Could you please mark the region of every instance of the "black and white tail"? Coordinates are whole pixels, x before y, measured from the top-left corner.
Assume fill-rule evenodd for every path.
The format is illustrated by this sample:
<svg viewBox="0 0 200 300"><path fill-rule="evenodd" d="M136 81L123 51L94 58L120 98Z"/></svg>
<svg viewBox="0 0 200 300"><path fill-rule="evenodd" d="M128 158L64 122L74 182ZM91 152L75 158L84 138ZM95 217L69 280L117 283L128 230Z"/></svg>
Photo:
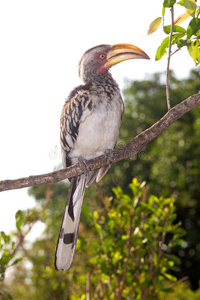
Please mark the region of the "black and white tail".
<svg viewBox="0 0 200 300"><path fill-rule="evenodd" d="M86 173L77 177L72 178L69 190L65 208L58 239L55 257L55 270L63 270L67 271L70 267L75 253L76 245L77 241L79 224L83 200L85 190L86 182Z"/></svg>

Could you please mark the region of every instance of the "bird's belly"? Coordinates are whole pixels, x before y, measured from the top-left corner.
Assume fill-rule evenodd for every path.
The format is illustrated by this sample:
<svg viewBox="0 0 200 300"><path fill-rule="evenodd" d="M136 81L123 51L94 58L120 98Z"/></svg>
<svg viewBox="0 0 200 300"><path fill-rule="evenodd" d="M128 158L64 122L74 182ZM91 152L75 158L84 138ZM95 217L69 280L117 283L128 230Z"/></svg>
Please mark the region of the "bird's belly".
<svg viewBox="0 0 200 300"><path fill-rule="evenodd" d="M105 150L109 149L113 149L118 139L121 121L121 110L118 106L108 110L107 111L106 107L101 109L95 110L93 112L90 116L88 116L84 122L80 124L79 129L78 136L74 148L71 152L69 156L75 164L80 156L86 159L91 159L100 155L104 154Z"/></svg>

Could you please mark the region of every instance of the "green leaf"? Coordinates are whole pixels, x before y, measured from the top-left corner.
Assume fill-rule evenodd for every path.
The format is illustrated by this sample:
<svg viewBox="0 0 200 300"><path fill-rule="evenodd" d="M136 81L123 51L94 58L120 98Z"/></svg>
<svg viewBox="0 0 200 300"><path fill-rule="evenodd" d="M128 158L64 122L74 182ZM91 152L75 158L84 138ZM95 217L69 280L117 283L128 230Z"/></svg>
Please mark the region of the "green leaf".
<svg viewBox="0 0 200 300"><path fill-rule="evenodd" d="M197 6L195 0L184 0L184 5L186 9L186 10L190 16L191 15L194 19L195 15L196 8Z"/></svg>
<svg viewBox="0 0 200 300"><path fill-rule="evenodd" d="M95 223L95 228L98 234L100 235L101 233L101 226L97 223Z"/></svg>
<svg viewBox="0 0 200 300"><path fill-rule="evenodd" d="M138 182L137 178L133 178L131 185L130 183L129 186L132 190L132 191L135 196L139 196L139 195L141 191L140 187L140 183Z"/></svg>
<svg viewBox="0 0 200 300"><path fill-rule="evenodd" d="M174 276L170 274L166 273L162 274L168 279L171 281L176 282L177 280L178 279Z"/></svg>
<svg viewBox="0 0 200 300"><path fill-rule="evenodd" d="M191 40L191 44L192 45L188 46L188 51L190 55L193 59L195 63L196 67L200 62L200 55L199 40L194 41L196 42L192 41Z"/></svg>
<svg viewBox="0 0 200 300"><path fill-rule="evenodd" d="M150 211L156 214L156 209L154 207L147 203L143 202L140 203L141 206L146 208Z"/></svg>
<svg viewBox="0 0 200 300"><path fill-rule="evenodd" d="M162 17L164 17L165 13L165 7L163 7L162 10Z"/></svg>
<svg viewBox="0 0 200 300"><path fill-rule="evenodd" d="M0 235L2 238L3 241L4 239L4 243L7 244L10 242L10 236L5 234L6 233L2 231L1 230Z"/></svg>
<svg viewBox="0 0 200 300"><path fill-rule="evenodd" d="M123 195L123 191L121 187L116 187L118 188L114 188L112 189L116 197L118 198L122 197L120 196Z"/></svg>
<svg viewBox="0 0 200 300"><path fill-rule="evenodd" d="M123 240L127 240L128 239L128 235L122 235L121 238Z"/></svg>
<svg viewBox="0 0 200 300"><path fill-rule="evenodd" d="M158 47L155 58L156 61L160 60L163 56L164 55L167 53L166 48L170 47L169 46L169 36L167 36L162 42L160 46Z"/></svg>
<svg viewBox="0 0 200 300"><path fill-rule="evenodd" d="M181 261L179 257L175 255L171 254L166 254L165 252L165 257L169 258L168 259L173 261L176 265L180 265L181 263Z"/></svg>
<svg viewBox="0 0 200 300"><path fill-rule="evenodd" d="M149 35L156 31L160 25L161 21L162 21L162 17L160 17L156 18L154 21L153 20L149 26L148 33L147 34Z"/></svg>
<svg viewBox="0 0 200 300"><path fill-rule="evenodd" d="M190 40L186 40L180 39L177 41L177 45L179 49L180 49L185 46L190 46L191 45L191 41Z"/></svg>
<svg viewBox="0 0 200 300"><path fill-rule="evenodd" d="M200 7L198 7L196 12L196 16L199 17L200 11Z"/></svg>
<svg viewBox="0 0 200 300"><path fill-rule="evenodd" d="M200 32L200 19L198 18L193 18L189 24L187 30L187 37L189 40L191 36L197 34L198 32L199 30Z"/></svg>
<svg viewBox="0 0 200 300"><path fill-rule="evenodd" d="M107 223L109 227L110 229L111 227L111 229L115 227L115 221L113 220L109 220Z"/></svg>
<svg viewBox="0 0 200 300"><path fill-rule="evenodd" d="M173 32L185 33L186 31L186 29L180 26L176 25L175 25L173 29ZM166 25L168 26L164 26L164 28L165 32L169 34L171 31L171 25Z"/></svg>
<svg viewBox="0 0 200 300"><path fill-rule="evenodd" d="M172 7L176 2L176 0L164 0L163 5L163 7Z"/></svg>
<svg viewBox="0 0 200 300"><path fill-rule="evenodd" d="M185 33L180 33L173 35L172 40L172 45L176 44L181 38L185 36Z"/></svg>
<svg viewBox="0 0 200 300"><path fill-rule="evenodd" d="M17 219L16 222L16 226L17 230L21 233L22 232L21 229L22 223L21 219Z"/></svg>
<svg viewBox="0 0 200 300"><path fill-rule="evenodd" d="M97 211L94 211L93 213L93 217L96 222L99 218L99 215Z"/></svg>
<svg viewBox="0 0 200 300"><path fill-rule="evenodd" d="M182 6L184 6L184 0L181 0L176 3Z"/></svg>

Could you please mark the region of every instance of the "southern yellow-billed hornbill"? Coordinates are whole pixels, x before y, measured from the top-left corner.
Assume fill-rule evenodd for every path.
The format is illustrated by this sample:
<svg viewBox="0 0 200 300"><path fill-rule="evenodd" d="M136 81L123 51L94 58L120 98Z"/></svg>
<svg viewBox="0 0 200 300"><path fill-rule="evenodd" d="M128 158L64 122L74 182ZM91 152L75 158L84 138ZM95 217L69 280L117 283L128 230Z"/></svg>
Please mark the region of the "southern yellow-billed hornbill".
<svg viewBox="0 0 200 300"><path fill-rule="evenodd" d="M125 60L138 58L149 59L148 55L137 47L129 44L117 44L112 46L108 45L100 45L86 51L81 60L79 66L79 74L84 84L76 88L72 91L63 108L60 121L61 131L60 130L61 147L63 166L65 167L94 158L105 153L106 149L113 149L117 143L123 111L123 103L119 88L109 72L109 68L113 65ZM58 270L69 270L74 256L78 234L78 230L81 211L85 188L89 186L94 180L99 181L106 173L110 166L106 166L94 171L72 178L70 186L58 240L55 258L55 268Z"/></svg>

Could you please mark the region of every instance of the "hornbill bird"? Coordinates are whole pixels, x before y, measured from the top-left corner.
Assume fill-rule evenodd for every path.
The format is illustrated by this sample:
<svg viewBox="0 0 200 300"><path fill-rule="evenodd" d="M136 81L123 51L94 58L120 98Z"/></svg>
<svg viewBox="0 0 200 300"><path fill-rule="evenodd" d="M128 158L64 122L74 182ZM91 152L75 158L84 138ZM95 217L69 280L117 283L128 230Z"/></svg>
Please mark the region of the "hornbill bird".
<svg viewBox="0 0 200 300"><path fill-rule="evenodd" d="M109 71L110 67L125 60L138 58L149 59L148 55L139 48L130 44L118 44L114 45L100 45L87 50L80 61L79 66L79 75L84 84L74 89L69 96L63 107L60 120L60 130L61 150L63 166L67 167L79 162L83 167L87 160L97 157L106 153L106 150L114 149L118 139L124 106L118 85L112 77ZM85 188L91 185L94 180L99 181L106 173L110 166L108 165L97 170L88 172L70 179L70 186L58 239L55 257L55 270L69 270L75 253L81 211Z"/></svg>

